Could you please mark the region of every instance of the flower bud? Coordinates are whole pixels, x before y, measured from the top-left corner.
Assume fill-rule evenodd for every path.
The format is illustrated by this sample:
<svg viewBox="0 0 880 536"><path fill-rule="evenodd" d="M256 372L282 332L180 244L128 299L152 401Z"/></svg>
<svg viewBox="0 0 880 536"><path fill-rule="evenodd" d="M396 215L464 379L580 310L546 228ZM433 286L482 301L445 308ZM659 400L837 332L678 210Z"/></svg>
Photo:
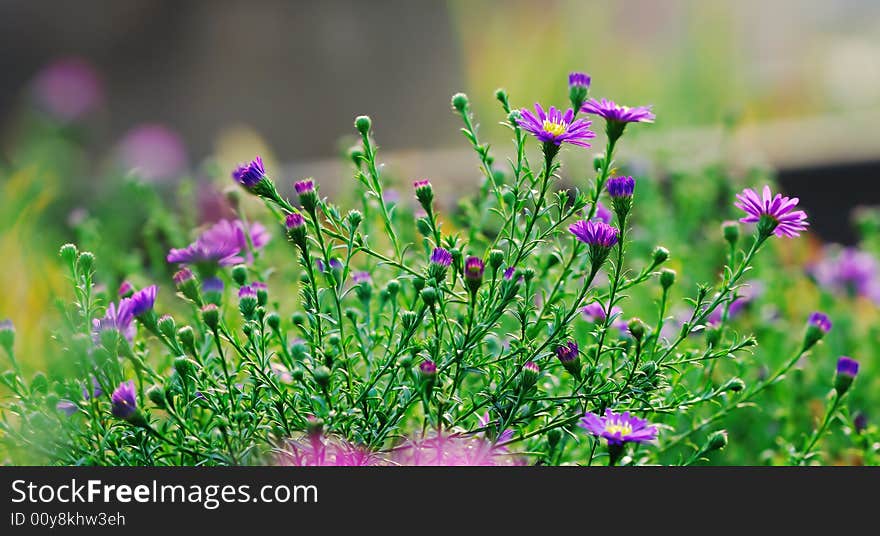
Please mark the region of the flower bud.
<svg viewBox="0 0 880 536"><path fill-rule="evenodd" d="M8 354L12 355L15 339L15 330L14 325L10 319L0 321L0 345Z"/></svg>
<svg viewBox="0 0 880 536"><path fill-rule="evenodd" d="M266 317L266 322L269 327L274 331L278 330L280 326L280 316L274 311L269 313Z"/></svg>
<svg viewBox="0 0 880 536"><path fill-rule="evenodd" d="M464 112L468 106L469 103L468 98L464 93L455 93L451 99L452 107L460 113Z"/></svg>
<svg viewBox="0 0 880 536"><path fill-rule="evenodd" d="M496 272L503 262L504 254L501 250L494 249L489 252L488 258L489 264L493 271Z"/></svg>
<svg viewBox="0 0 880 536"><path fill-rule="evenodd" d="M809 316L804 338L803 347L805 351L810 348L823 338L831 329L832 323L828 316L820 312L814 312Z"/></svg>
<svg viewBox="0 0 880 536"><path fill-rule="evenodd" d="M482 284L485 266L484 262L478 257L470 256L465 263L464 276L466 285L472 296L476 294Z"/></svg>
<svg viewBox="0 0 880 536"><path fill-rule="evenodd" d="M247 267L242 264L238 264L232 268L231 274L233 279L238 286L242 286L246 284L247 280Z"/></svg>
<svg viewBox="0 0 880 536"><path fill-rule="evenodd" d="M847 356L841 356L838 361L837 366L834 387L840 397L848 391L854 380L859 370L859 362Z"/></svg>
<svg viewBox="0 0 880 536"><path fill-rule="evenodd" d="M349 211L347 215L347 219L349 226L350 230L353 231L357 229L363 220L363 216L361 212L354 209Z"/></svg>
<svg viewBox="0 0 880 536"><path fill-rule="evenodd" d="M641 341L644 335L647 330L647 326L641 319L637 318L632 318L627 324L628 329L630 333L636 341Z"/></svg>
<svg viewBox="0 0 880 536"><path fill-rule="evenodd" d="M298 311L291 315L291 322L296 326L302 326L306 320L306 315L302 312Z"/></svg>
<svg viewBox="0 0 880 536"><path fill-rule="evenodd" d="M330 382L331 372L329 368L323 365L322 365L315 368L313 373L316 383L324 389Z"/></svg>
<svg viewBox="0 0 880 536"><path fill-rule="evenodd" d="M371 128L371 121L370 117L365 115L361 115L356 118L355 122L355 126L358 131L362 136L366 136L369 132Z"/></svg>
<svg viewBox="0 0 880 536"><path fill-rule="evenodd" d="M703 451L705 453L720 450L726 447L728 443L728 435L726 430L719 430L710 434L707 439Z"/></svg>
<svg viewBox="0 0 880 536"><path fill-rule="evenodd" d="M740 228L739 224L735 221L725 221L722 225L722 230L723 236L725 241L732 246L735 246L739 239L740 235Z"/></svg>
<svg viewBox="0 0 880 536"><path fill-rule="evenodd" d="M164 315L158 319L157 326L160 333L170 340L174 340L176 329L176 324L174 319L169 315Z"/></svg>
<svg viewBox="0 0 880 536"><path fill-rule="evenodd" d="M652 253L653 266L657 266L661 264L667 260L669 256L669 250L661 246L656 246Z"/></svg>
<svg viewBox="0 0 880 536"><path fill-rule="evenodd" d="M204 306L201 311L203 321L208 328L212 330L216 330L219 324L219 311L216 305L211 303Z"/></svg>
<svg viewBox="0 0 880 536"><path fill-rule="evenodd" d="M186 378L192 375L197 368L197 364L190 359L184 356L179 356L174 359L173 364L175 371L182 377Z"/></svg>
<svg viewBox="0 0 880 536"><path fill-rule="evenodd" d="M77 269L80 274L90 273L93 269L94 263L95 258L93 253L87 251L83 251L78 257L77 262Z"/></svg>
<svg viewBox="0 0 880 536"><path fill-rule="evenodd" d="M726 382L722 388L722 390L727 391L736 392L740 392L745 389L745 382L741 378L735 377L730 379Z"/></svg>
<svg viewBox="0 0 880 536"><path fill-rule="evenodd" d="M434 194L432 186L429 180L425 179L422 179L414 182L415 194L417 199L424 210L430 214L432 207L432 203L434 198Z"/></svg>
<svg viewBox="0 0 880 536"><path fill-rule="evenodd" d="M429 307L433 307L436 302L438 296L437 291L434 287L429 286L421 290L420 295L423 302Z"/></svg>
<svg viewBox="0 0 880 536"><path fill-rule="evenodd" d="M166 407L165 391L161 386L157 385L153 385L146 392L147 396L158 408L163 409Z"/></svg>
<svg viewBox="0 0 880 536"><path fill-rule="evenodd" d="M183 326L177 330L177 339L181 344L190 354L194 355L197 353L195 349L194 340L194 335L192 327L188 326Z"/></svg>
<svg viewBox="0 0 880 536"><path fill-rule="evenodd" d="M387 282L386 289L392 298L398 293L400 288L400 284L397 279L393 279Z"/></svg>
<svg viewBox="0 0 880 536"><path fill-rule="evenodd" d="M556 348L555 353L560 362L567 371L579 381L581 378L581 371L579 349L578 344L573 340L571 340L566 343Z"/></svg>
<svg viewBox="0 0 880 536"><path fill-rule="evenodd" d="M68 243L61 246L59 250L59 255L66 264L72 266L76 259L78 252L77 248L74 244Z"/></svg>
<svg viewBox="0 0 880 536"><path fill-rule="evenodd" d="M661 286L664 290L668 290L675 282L676 278L676 273L673 269L664 268L660 273L660 282Z"/></svg>
<svg viewBox="0 0 880 536"><path fill-rule="evenodd" d="M524 393L532 389L537 382L538 376L540 372L540 369L536 363L532 361L528 361L523 366L520 381L520 387Z"/></svg>
<svg viewBox="0 0 880 536"><path fill-rule="evenodd" d="M562 432L558 428L554 428L547 432L547 438L548 444L552 450L559 442L562 437Z"/></svg>
<svg viewBox="0 0 880 536"><path fill-rule="evenodd" d="M604 168L605 162L605 155L601 153L597 153L599 154L594 155L593 162L593 167L594 171L598 172Z"/></svg>

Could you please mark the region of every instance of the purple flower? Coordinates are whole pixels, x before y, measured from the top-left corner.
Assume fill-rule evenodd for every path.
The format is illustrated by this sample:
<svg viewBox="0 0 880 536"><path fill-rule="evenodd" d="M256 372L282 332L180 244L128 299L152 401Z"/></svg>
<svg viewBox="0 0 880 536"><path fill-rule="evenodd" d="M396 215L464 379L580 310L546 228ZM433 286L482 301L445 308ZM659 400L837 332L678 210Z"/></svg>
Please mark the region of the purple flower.
<svg viewBox="0 0 880 536"><path fill-rule="evenodd" d="M571 72L568 79L570 88L581 88L585 89L589 88L591 82L591 78L588 74L580 72Z"/></svg>
<svg viewBox="0 0 880 536"><path fill-rule="evenodd" d="M865 297L872 300L876 303L880 303L880 266L877 261L870 253L853 248L845 248L835 252L836 248L830 247L824 251L823 258L809 269L810 273L821 286L833 292Z"/></svg>
<svg viewBox="0 0 880 536"><path fill-rule="evenodd" d="M585 320L595 324L604 323L607 317L604 306L596 300L585 306L581 310L582 314ZM611 326L617 329L624 334L628 329L627 324L622 318L623 311L618 305L611 308L610 314L613 318Z"/></svg>
<svg viewBox="0 0 880 536"><path fill-rule="evenodd" d="M587 140L596 136L589 128L592 122L582 119L574 119L574 113L572 109L568 109L564 114L552 105L546 113L540 105L536 102L535 107L536 114L532 114L527 108L520 109L520 117L517 121L518 125L526 131L532 134L540 141L544 143L551 143L557 146L564 142L583 147L591 147Z"/></svg>
<svg viewBox="0 0 880 536"><path fill-rule="evenodd" d="M330 259L329 263L330 269L341 270L343 266L339 259L334 257ZM319 272L326 272L326 265L322 259L316 259L315 262L317 268Z"/></svg>
<svg viewBox="0 0 880 536"><path fill-rule="evenodd" d="M305 224L305 220L303 216L298 212L292 212L286 216L285 220L285 224L288 229L297 229L302 228Z"/></svg>
<svg viewBox="0 0 880 536"><path fill-rule="evenodd" d="M91 394L85 386L82 390L83 399L88 400L93 397L95 398L99 397L104 393L96 377L95 376L91 376L92 391Z"/></svg>
<svg viewBox="0 0 880 536"><path fill-rule="evenodd" d="M173 280L176 286L179 286L195 279L195 277L191 270L185 267L184 267L179 270L173 275Z"/></svg>
<svg viewBox="0 0 880 536"><path fill-rule="evenodd" d="M624 123L642 122L645 123L653 123L655 116L651 111L651 106L646 106L630 107L619 105L603 98L602 100L591 99L582 106L581 111L603 117L607 122Z"/></svg>
<svg viewBox="0 0 880 536"><path fill-rule="evenodd" d="M352 279L355 284L371 284L371 278L370 273L365 271L357 272L353 273Z"/></svg>
<svg viewBox="0 0 880 536"><path fill-rule="evenodd" d="M257 293L255 289L250 285L244 285L239 289L238 294L238 298L251 298L255 301L257 298Z"/></svg>
<svg viewBox="0 0 880 536"><path fill-rule="evenodd" d="M157 285L152 285L150 286L138 291L131 295L130 302L131 314L135 317L139 317L153 309L157 294Z"/></svg>
<svg viewBox="0 0 880 536"><path fill-rule="evenodd" d="M247 260L251 262L252 256L248 250L248 235L245 231L245 225L239 220L221 220L207 230L193 243L182 249L172 249L167 256L167 262L189 264L217 264L221 266L228 266L245 262L246 258L240 255L242 251L247 251ZM269 236L265 228L260 224L255 222L250 224L249 231L250 241L254 248L260 249L268 242Z"/></svg>
<svg viewBox="0 0 880 536"><path fill-rule="evenodd" d="M610 224L612 219L612 212L600 202L597 201L595 214L593 220L596 221L600 221L607 224Z"/></svg>
<svg viewBox="0 0 880 536"><path fill-rule="evenodd" d="M580 421L579 425L594 436L605 438L610 445L621 445L625 442L643 443L656 439L657 433L657 428L646 421L631 415L628 411L621 414L613 413L610 409L606 409L605 415L601 417L588 411Z"/></svg>
<svg viewBox="0 0 880 536"><path fill-rule="evenodd" d="M268 286L266 283L259 281L255 281L250 284L250 285L254 290L258 292L261 291L268 291Z"/></svg>
<svg viewBox="0 0 880 536"><path fill-rule="evenodd" d="M576 361L579 357L579 347L576 341L572 340L557 347L555 351L557 358L564 364Z"/></svg>
<svg viewBox="0 0 880 536"><path fill-rule="evenodd" d="M39 106L47 112L62 121L71 121L79 119L95 109L103 98L103 88L99 77L93 66L83 59L74 57L57 60L43 69L34 80L33 87L34 96Z"/></svg>
<svg viewBox="0 0 880 536"><path fill-rule="evenodd" d="M99 319L93 319L93 331L94 339L96 343L100 342L100 334L105 331L110 330L116 330L121 334L131 343L136 333L136 327L133 322L134 318L132 311L132 304L130 298L124 298L116 304L111 302L108 306L103 318Z"/></svg>
<svg viewBox="0 0 880 536"><path fill-rule="evenodd" d="M250 162L239 166L231 173L234 180L246 188L251 190L266 178L265 168L261 157L257 156Z"/></svg>
<svg viewBox="0 0 880 536"><path fill-rule="evenodd" d="M436 364L433 361L425 359L419 366L419 371L422 376L426 378L432 378L436 376L437 370Z"/></svg>
<svg viewBox="0 0 880 536"><path fill-rule="evenodd" d="M506 268L503 273L503 279L508 281L512 279L514 275L515 271L515 267L511 266L507 268Z"/></svg>
<svg viewBox="0 0 880 536"><path fill-rule="evenodd" d="M214 293L218 294L223 292L225 286L221 278L215 277L211 277L205 279L202 284L202 291L206 293Z"/></svg>
<svg viewBox="0 0 880 536"><path fill-rule="evenodd" d="M772 232L778 237L796 237L807 228L806 214L802 211L794 209L800 199L784 197L780 194L773 196L769 187L764 185L762 198L753 190L748 188L736 196L738 200L734 205L744 211L748 215L738 221L745 223L759 223L759 231L768 235Z"/></svg>
<svg viewBox="0 0 880 536"><path fill-rule="evenodd" d="M734 318L755 300L761 296L764 292L764 284L759 281L754 281L743 285L739 291L739 295L727 305L728 313L728 318ZM722 318L724 307L720 306L711 311L705 322L711 325L716 325L720 324Z"/></svg>
<svg viewBox="0 0 880 536"><path fill-rule="evenodd" d="M610 248L616 244L618 240L618 229L600 221L591 221L579 220L569 227L570 232L580 241L590 246L595 246L603 248Z"/></svg>
<svg viewBox="0 0 880 536"><path fill-rule="evenodd" d="M133 379L120 383L116 390L111 394L111 411L114 416L120 419L128 420L137 412L136 392Z"/></svg>
<svg viewBox="0 0 880 536"><path fill-rule="evenodd" d="M74 414L78 411L78 406L73 402L69 400L63 399L58 401L56 405L56 409L59 413L63 413L69 417Z"/></svg>
<svg viewBox="0 0 880 536"><path fill-rule="evenodd" d="M838 361L836 370L838 375L847 376L854 378L857 374L859 370L859 363L858 361L847 356L841 356Z"/></svg>
<svg viewBox="0 0 880 536"><path fill-rule="evenodd" d="M124 168L135 170L140 177L149 181L176 178L187 169L187 156L185 146L179 134L165 125L159 124L145 124L134 128L126 134L120 143L118 151L121 164Z"/></svg>
<svg viewBox="0 0 880 536"><path fill-rule="evenodd" d="M435 247L431 255L430 262L441 266L445 268L449 267L452 261L452 257L451 253L447 250L440 247Z"/></svg>
<svg viewBox="0 0 880 536"><path fill-rule="evenodd" d="M464 275L465 282L471 294L476 294L477 291L482 283L485 267L485 263L479 257L471 256L465 260Z"/></svg>
<svg viewBox="0 0 880 536"><path fill-rule="evenodd" d="M830 331L832 327L832 323L829 317L825 314L821 312L813 312L809 317L808 324L817 328L825 334L826 334Z"/></svg>
<svg viewBox="0 0 880 536"><path fill-rule="evenodd" d="M309 179L305 179L297 182L293 185L298 195L302 195L309 192L314 192L314 184L313 180Z"/></svg>
<svg viewBox="0 0 880 536"><path fill-rule="evenodd" d="M631 197L634 192L635 180L630 176L622 176L618 177L615 177L608 180L606 186L609 194L612 198Z"/></svg>
<svg viewBox="0 0 880 536"><path fill-rule="evenodd" d="M480 428L488 429L492 426L498 426L500 422L495 423L491 420L489 412L485 412L482 416L478 417L478 421ZM514 431L510 429L502 430L495 439L494 443L498 444L502 444L513 439ZM502 445L497 448L506 450ZM484 432L483 436L485 439L486 435Z"/></svg>
<svg viewBox="0 0 880 536"><path fill-rule="evenodd" d="M429 180L427 179L421 179L413 182L414 190L418 190L422 188L430 188L431 184Z"/></svg>

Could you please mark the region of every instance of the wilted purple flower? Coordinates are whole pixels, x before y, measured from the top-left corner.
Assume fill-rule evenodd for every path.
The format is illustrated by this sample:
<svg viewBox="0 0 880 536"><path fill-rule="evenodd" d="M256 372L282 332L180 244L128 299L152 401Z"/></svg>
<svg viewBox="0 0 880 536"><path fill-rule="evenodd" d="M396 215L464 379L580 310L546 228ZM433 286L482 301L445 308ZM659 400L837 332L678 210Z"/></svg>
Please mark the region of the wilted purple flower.
<svg viewBox="0 0 880 536"><path fill-rule="evenodd" d="M68 416L75 414L78 410L78 406L73 402L69 400L63 399L58 401L56 405L56 409L59 413L63 413Z"/></svg>
<svg viewBox="0 0 880 536"><path fill-rule="evenodd" d="M74 57L57 60L46 67L36 76L33 85L34 96L39 106L54 117L63 121L71 121L79 119L90 112L98 106L103 97L103 87L97 72L91 64L83 59Z"/></svg>
<svg viewBox="0 0 880 536"><path fill-rule="evenodd" d="M655 116L651 111L651 106L643 106L631 107L619 105L612 101L607 100L603 98L602 100L591 99L582 106L581 111L603 117L607 122L626 123L638 122L649 123L653 123Z"/></svg>
<svg viewBox="0 0 880 536"><path fill-rule="evenodd" d="M572 109L568 109L564 114L552 105L546 113L540 105L535 103L535 114L524 107L520 112L520 116L516 123L524 130L532 134L540 141L544 143L551 143L557 146L564 142L583 147L591 147L587 140L595 137L595 133L588 129L592 122L582 119L574 119L574 113Z"/></svg>
<svg viewBox="0 0 880 536"><path fill-rule="evenodd" d="M452 261L452 257L451 253L447 250L440 247L436 247L433 251L430 259L431 263L437 264L444 267L449 267Z"/></svg>
<svg viewBox="0 0 880 536"><path fill-rule="evenodd" d="M110 303L107 308L104 317L100 319L93 319L93 333L96 343L100 341L100 333L109 330L116 330L121 334L131 343L136 333L136 327L133 322L134 318L132 311L132 304L130 298L124 298L117 303L119 304Z"/></svg>
<svg viewBox="0 0 880 536"><path fill-rule="evenodd" d="M860 296L868 298L876 303L880 303L880 266L875 258L870 253L853 248L846 248L839 250L834 247L827 247L823 253L823 258L808 270L820 285L833 292L844 293L854 296Z"/></svg>
<svg viewBox="0 0 880 536"><path fill-rule="evenodd" d="M131 295L130 302L131 313L134 317L138 317L152 310L157 296L157 285L152 285L150 286L138 291Z"/></svg>
<svg viewBox="0 0 880 536"><path fill-rule="evenodd" d="M116 390L111 395L112 414L119 419L128 420L136 413L137 409L136 392L133 379L120 383Z"/></svg>
<svg viewBox="0 0 880 536"><path fill-rule="evenodd" d="M607 182L606 185L609 195L613 198L628 197L632 197L634 190L635 180L630 176L611 177Z"/></svg>
<svg viewBox="0 0 880 536"><path fill-rule="evenodd" d="M234 180L246 188L251 189L258 185L262 181L266 178L265 168L261 157L257 156L250 162L239 166L231 173Z"/></svg>
<svg viewBox="0 0 880 536"><path fill-rule="evenodd" d="M179 134L165 125L159 124L145 124L136 127L124 135L119 147L119 159L122 166L127 169L135 170L140 177L147 180L156 180L176 178L186 171L187 165L187 156L185 146Z"/></svg>
<svg viewBox="0 0 880 536"><path fill-rule="evenodd" d="M657 428L646 421L631 415L628 411L621 414L615 413L606 408L605 415L601 417L588 411L580 421L579 425L594 436L605 438L610 445L621 445L625 442L643 443L656 439L657 433Z"/></svg>
<svg viewBox="0 0 880 536"><path fill-rule="evenodd" d="M352 281L356 284L371 284L371 277L369 272L363 271L358 272L354 272L352 276Z"/></svg>
<svg viewBox="0 0 880 536"><path fill-rule="evenodd" d="M768 235L772 233L780 237L796 237L807 228L806 214L802 211L794 209L800 199L784 197L780 194L773 196L769 187L765 185L763 189L763 197L759 196L754 190L748 188L736 196L738 200L733 205L747 213L747 216L738 220L743 223L759 223L759 231Z"/></svg>
<svg viewBox="0 0 880 536"><path fill-rule="evenodd" d="M832 323L829 317L825 314L821 312L814 312L809 316L808 323L809 325L814 326L826 334L830 331L832 327Z"/></svg>

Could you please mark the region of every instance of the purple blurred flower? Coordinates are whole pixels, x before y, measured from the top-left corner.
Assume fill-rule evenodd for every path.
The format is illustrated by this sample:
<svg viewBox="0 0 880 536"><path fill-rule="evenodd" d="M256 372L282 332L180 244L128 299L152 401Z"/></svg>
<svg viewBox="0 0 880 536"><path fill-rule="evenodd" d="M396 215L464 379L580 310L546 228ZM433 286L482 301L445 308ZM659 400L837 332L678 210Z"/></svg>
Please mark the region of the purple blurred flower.
<svg viewBox="0 0 880 536"><path fill-rule="evenodd" d="M63 413L69 417L76 413L78 410L78 406L73 402L69 400L63 399L58 401L56 405L56 409L58 412Z"/></svg>
<svg viewBox="0 0 880 536"><path fill-rule="evenodd" d="M223 280L217 277L210 277L205 279L202 283L202 291L206 293L222 293L225 286Z"/></svg>
<svg viewBox="0 0 880 536"><path fill-rule="evenodd" d="M95 398L99 397L104 393L96 377L91 375L91 381L92 389L91 394L88 389L84 387L82 390L82 393L84 400L88 400L93 397Z"/></svg>
<svg viewBox="0 0 880 536"><path fill-rule="evenodd" d="M503 279L506 280L510 280L513 278L515 271L515 267L511 266L507 268L506 268L503 273Z"/></svg>
<svg viewBox="0 0 880 536"><path fill-rule="evenodd" d="M807 228L806 214L802 211L794 209L800 199L784 197L780 194L773 195L769 187L765 185L763 189L763 196L759 196L754 190L748 188L736 196L738 200L733 205L747 213L747 216L738 220L743 223L759 223L759 230L762 225L767 226L767 233L771 232L780 237L796 237Z"/></svg>
<svg viewBox="0 0 880 536"><path fill-rule="evenodd" d="M157 296L157 287L155 284L133 293L130 298L130 305L131 313L134 317L138 317L152 310Z"/></svg>
<svg viewBox="0 0 880 536"><path fill-rule="evenodd" d="M33 94L40 108L62 121L71 121L79 119L99 106L103 97L103 90L102 83L94 67L88 62L80 58L71 57L57 60L46 67L37 75L33 83Z"/></svg>
<svg viewBox="0 0 880 536"><path fill-rule="evenodd" d="M317 433L295 440L291 440L284 444L275 460L277 465L302 467L313 466L332 466L341 467L387 465L387 461L377 455L362 447L350 443L340 438L330 437Z"/></svg>
<svg viewBox="0 0 880 536"><path fill-rule="evenodd" d="M420 438L411 438L403 445L393 451L392 461L398 465L413 466L477 466L522 465L521 460L508 454L507 449L497 446L481 437L442 432Z"/></svg>
<svg viewBox="0 0 880 536"><path fill-rule="evenodd" d="M845 356L841 356L837 363L836 371L838 375L847 376L854 378L858 374L859 368L859 362L851 357Z"/></svg>
<svg viewBox="0 0 880 536"><path fill-rule="evenodd" d="M352 276L352 280L354 284L371 284L371 276L369 272L363 271L358 272L354 272Z"/></svg>
<svg viewBox="0 0 880 536"><path fill-rule="evenodd" d="M93 335L96 343L100 343L100 336L101 332L109 330L116 330L130 342L132 341L136 333L136 325L133 323L134 317L132 310L132 305L131 298L124 298L117 303L119 304L110 303L107 308L104 317L100 319L96 318L92 320L93 326Z"/></svg>
<svg viewBox="0 0 880 536"><path fill-rule="evenodd" d="M580 72L571 72L568 79L570 88L589 88L591 82L591 78L588 74Z"/></svg>
<svg viewBox="0 0 880 536"><path fill-rule="evenodd" d="M743 285L738 291L739 295L728 305L728 318L734 318L755 300L759 298L764 292L764 284L759 281L753 281ZM716 325L720 324L722 318L724 306L720 305L710 312L709 316L707 317L706 322L711 325Z"/></svg>
<svg viewBox="0 0 880 536"><path fill-rule="evenodd" d="M305 179L297 182L294 185L295 190L298 195L302 195L309 192L314 192L314 184L313 180L309 179Z"/></svg>
<svg viewBox="0 0 880 536"><path fill-rule="evenodd" d="M657 428L646 421L631 415L628 411L621 414L614 413L610 409L606 409L604 416L600 416L588 411L580 421L579 425L593 435L607 439L608 443L612 445L620 445L626 442L644 443L656 439L657 433Z"/></svg>
<svg viewBox="0 0 880 536"><path fill-rule="evenodd" d="M248 240L244 225L240 220L221 220L207 230L194 242L185 248L181 249L172 249L167 256L167 262L190 264L217 264L221 266L228 266L252 260L252 255L248 248ZM250 241L255 249L261 248L268 242L269 236L262 224L252 222L249 227ZM247 253L246 258L240 255L243 251Z"/></svg>
<svg viewBox="0 0 880 536"><path fill-rule="evenodd" d="M608 224L610 224L613 216L611 211L600 202L597 201L595 214L593 220L594 221L599 221Z"/></svg>
<svg viewBox="0 0 880 536"><path fill-rule="evenodd" d="M256 300L257 296L256 290L250 285L244 285L239 289L238 294L238 298L251 298Z"/></svg>
<svg viewBox="0 0 880 536"><path fill-rule="evenodd" d="M535 103L535 115L525 108L520 111L520 117L516 122L522 129L532 134L541 142L554 144L558 146L563 142L582 147L591 147L587 140L596 136L589 128L592 122L582 119L574 119L574 113L572 109L568 109L564 114L552 105L546 113L540 105Z"/></svg>
<svg viewBox="0 0 880 536"><path fill-rule="evenodd" d="M120 285L117 293L119 297L123 298L131 296L134 292L134 288L132 284L128 281L123 281Z"/></svg>
<svg viewBox="0 0 880 536"><path fill-rule="evenodd" d="M120 383L116 390L111 395L112 414L119 419L127 420L133 416L137 411L136 392L133 379Z"/></svg>
<svg viewBox="0 0 880 536"><path fill-rule="evenodd" d="M426 359L420 363L419 368L419 373L424 377L429 378L433 378L437 373L437 366L432 360Z"/></svg>
<svg viewBox="0 0 880 536"><path fill-rule="evenodd" d="M248 189L252 189L266 178L265 168L261 157L257 156L251 162L238 166L232 173L233 179L241 185Z"/></svg>
<svg viewBox="0 0 880 536"><path fill-rule="evenodd" d="M489 412L485 412L482 416L478 417L479 427L487 430L483 433L482 437L488 439L488 434L486 433L490 427L496 428L500 425L500 421L492 422ZM505 429L498 434L493 443L500 445L495 448L507 450L501 445L512 439L514 435L514 431L511 429Z"/></svg>
<svg viewBox="0 0 880 536"><path fill-rule="evenodd" d="M651 106L643 106L631 107L619 105L612 101L604 99L591 99L582 106L581 111L587 113L601 116L609 122L624 123L640 122L647 123L653 123L655 116L651 111Z"/></svg>
<svg viewBox="0 0 880 536"><path fill-rule="evenodd" d="M135 170L140 177L149 181L176 178L185 172L187 167L187 156L184 143L179 134L165 125L157 124L145 124L134 128L125 134L119 146L119 158L121 165L127 169Z"/></svg>
<svg viewBox="0 0 880 536"><path fill-rule="evenodd" d="M865 297L880 305L880 266L877 261L870 253L853 248L846 248L839 250L834 247L827 247L823 253L823 258L808 269L810 273L821 286L833 292Z"/></svg>
<svg viewBox="0 0 880 536"><path fill-rule="evenodd" d="M579 358L579 347L576 341L570 339L568 342L557 347L555 353L560 362L565 363L573 362Z"/></svg>
<svg viewBox="0 0 880 536"><path fill-rule="evenodd" d="M607 317L604 306L596 300L585 306L581 310L582 314L585 320L595 324L604 323ZM627 324L622 318L623 310L618 306L613 306L610 312L613 318L611 326L617 329L623 334L628 332Z"/></svg>
<svg viewBox="0 0 880 536"><path fill-rule="evenodd" d="M185 267L184 267L179 270L173 275L173 280L176 286L179 286L184 283L194 280L195 277L191 270Z"/></svg>
<svg viewBox="0 0 880 536"><path fill-rule="evenodd" d="M808 319L808 324L814 326L826 334L830 331L832 327L832 323L829 317L825 314L821 312L813 312Z"/></svg>

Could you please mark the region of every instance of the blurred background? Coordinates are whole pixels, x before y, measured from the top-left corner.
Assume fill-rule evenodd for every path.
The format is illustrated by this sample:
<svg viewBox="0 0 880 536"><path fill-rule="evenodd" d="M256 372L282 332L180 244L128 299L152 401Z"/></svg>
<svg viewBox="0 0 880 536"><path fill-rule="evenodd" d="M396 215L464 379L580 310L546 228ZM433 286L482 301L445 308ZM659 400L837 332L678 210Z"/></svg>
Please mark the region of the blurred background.
<svg viewBox="0 0 880 536"><path fill-rule="evenodd" d="M593 75L591 94L629 105L653 104L657 123L629 133L621 157L638 171L655 175L699 170L716 161L745 184L753 168L774 169L784 190L800 195L819 240L852 245L858 238L849 215L859 205L880 204L880 4L874 0L588 1L260 1L84 0L65 2L0 1L0 152L3 174L0 208L0 252L19 283L0 299L0 317L11 316L24 303L39 311L63 286L63 277L45 259L68 239L106 250L103 258L120 277L150 263L162 265L164 252L150 236L181 246L189 237L170 224L175 203L199 208L176 214L189 228L229 213L221 192L234 165L260 153L283 187L312 174L326 195L345 191L352 178L343 154L354 140L353 118L369 113L390 179L406 189L413 178L431 177L440 199L450 204L466 189L475 189L480 173L448 103L453 92L468 93L483 136L506 159L510 133L498 124L505 118L492 94L499 85L507 89L515 106L566 104L566 73L580 69ZM567 152L563 180L584 180L591 154ZM18 315L17 327L40 328L40 315Z"/></svg>

